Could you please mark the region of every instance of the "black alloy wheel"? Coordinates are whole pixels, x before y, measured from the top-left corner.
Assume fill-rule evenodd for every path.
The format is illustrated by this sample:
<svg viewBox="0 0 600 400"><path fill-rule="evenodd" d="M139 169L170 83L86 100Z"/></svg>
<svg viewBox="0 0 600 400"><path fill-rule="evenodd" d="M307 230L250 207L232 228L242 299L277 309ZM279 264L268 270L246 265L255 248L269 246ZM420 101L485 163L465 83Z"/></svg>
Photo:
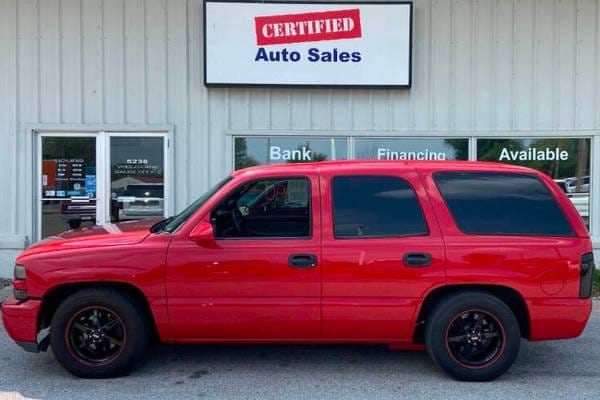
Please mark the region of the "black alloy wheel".
<svg viewBox="0 0 600 400"><path fill-rule="evenodd" d="M112 288L100 287L82 289L67 297L58 307L52 318L50 329L50 344L55 358L67 370L78 377L89 378L107 378L127 374L143 356L150 339L154 333L153 322L142 299L127 292Z"/></svg>
<svg viewBox="0 0 600 400"><path fill-rule="evenodd" d="M504 334L502 326L493 315L481 310L471 310L459 313L451 322L448 327L446 334L446 341L449 354L460 364L467 368L482 368L493 363L498 356L500 356L504 348Z"/></svg>
<svg viewBox="0 0 600 400"><path fill-rule="evenodd" d="M101 306L91 306L83 309L72 317L67 328L66 333L68 336L65 340L71 353L75 357L79 358L80 362L93 366L105 365L115 360L124 350L127 338L125 325L116 312L108 308Z"/></svg>
<svg viewBox="0 0 600 400"><path fill-rule="evenodd" d="M439 300L427 315L425 325L425 346L433 361L448 374L459 380L468 381L489 381L501 375L509 369L518 355L521 337L520 326L514 313L501 299L485 291L472 289L447 295Z"/></svg>

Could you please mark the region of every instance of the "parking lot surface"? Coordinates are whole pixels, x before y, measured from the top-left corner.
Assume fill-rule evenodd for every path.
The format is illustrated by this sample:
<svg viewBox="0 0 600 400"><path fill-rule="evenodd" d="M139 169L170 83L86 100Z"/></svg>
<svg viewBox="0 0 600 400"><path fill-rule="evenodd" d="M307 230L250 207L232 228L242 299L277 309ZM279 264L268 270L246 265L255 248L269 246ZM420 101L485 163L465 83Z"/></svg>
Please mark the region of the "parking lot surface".
<svg viewBox="0 0 600 400"><path fill-rule="evenodd" d="M515 364L508 373L491 383L471 383L457 382L443 375L424 352L388 351L385 346L329 345L325 346L283 345L260 346L248 345L158 346L150 350L146 360L128 377L106 380L86 380L72 377L59 366L50 353L26 354L10 340L4 330L0 328L0 399L161 399L388 399L397 398L450 399L597 399L600 395L600 302L595 302L593 314L584 334L575 340L531 343L523 341L520 354Z"/></svg>

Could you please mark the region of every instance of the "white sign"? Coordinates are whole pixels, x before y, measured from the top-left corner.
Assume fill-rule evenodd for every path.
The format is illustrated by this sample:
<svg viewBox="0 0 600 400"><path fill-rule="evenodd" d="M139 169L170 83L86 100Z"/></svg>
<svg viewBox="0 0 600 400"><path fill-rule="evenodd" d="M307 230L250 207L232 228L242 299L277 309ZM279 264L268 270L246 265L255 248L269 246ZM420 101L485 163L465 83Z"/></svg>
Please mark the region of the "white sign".
<svg viewBox="0 0 600 400"><path fill-rule="evenodd" d="M217 85L354 86L382 86L411 87L411 46L412 2L362 4L356 3L269 3L237 2L206 0L205 7L205 81L206 86Z"/></svg>

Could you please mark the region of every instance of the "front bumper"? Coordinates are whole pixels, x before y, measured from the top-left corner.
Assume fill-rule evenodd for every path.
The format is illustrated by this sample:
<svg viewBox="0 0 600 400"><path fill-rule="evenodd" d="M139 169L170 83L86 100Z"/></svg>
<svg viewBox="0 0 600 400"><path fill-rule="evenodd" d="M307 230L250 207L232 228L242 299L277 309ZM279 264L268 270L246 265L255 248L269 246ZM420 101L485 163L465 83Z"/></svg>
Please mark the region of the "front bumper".
<svg viewBox="0 0 600 400"><path fill-rule="evenodd" d="M66 213L62 214L61 215L62 220L67 221L77 221L79 220L84 221L88 221L95 220L96 216L95 213L90 214L86 214L74 213L72 214Z"/></svg>
<svg viewBox="0 0 600 400"><path fill-rule="evenodd" d="M591 313L592 307L592 299L585 299L569 298L567 299L532 299L526 300L531 323L529 339L534 341L539 340L546 340L565 339L577 337L583 332Z"/></svg>
<svg viewBox="0 0 600 400"><path fill-rule="evenodd" d="M36 352L46 346L46 339L39 344L37 340L39 314L41 306L41 300L36 300L32 299L21 302L17 301L12 295L6 299L1 308L3 324L8 335L20 346L26 350Z"/></svg>

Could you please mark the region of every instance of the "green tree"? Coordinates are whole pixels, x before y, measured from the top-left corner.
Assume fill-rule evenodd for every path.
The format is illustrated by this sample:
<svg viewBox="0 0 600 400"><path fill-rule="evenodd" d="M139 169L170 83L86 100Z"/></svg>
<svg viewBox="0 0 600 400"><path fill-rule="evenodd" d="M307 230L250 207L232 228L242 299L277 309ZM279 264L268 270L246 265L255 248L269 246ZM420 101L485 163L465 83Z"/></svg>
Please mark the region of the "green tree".
<svg viewBox="0 0 600 400"><path fill-rule="evenodd" d="M304 160L288 160L287 163L296 163L313 162L317 162L324 161L328 160L328 156L327 154L318 152L311 149L308 143L307 143L303 145L299 145L296 149L302 152L305 148L306 150L304 151L310 151L312 156L310 161Z"/></svg>
<svg viewBox="0 0 600 400"><path fill-rule="evenodd" d="M248 154L248 149L247 145L246 138L235 138L235 144L234 142L235 150L235 170L246 168L259 165L260 163Z"/></svg>

